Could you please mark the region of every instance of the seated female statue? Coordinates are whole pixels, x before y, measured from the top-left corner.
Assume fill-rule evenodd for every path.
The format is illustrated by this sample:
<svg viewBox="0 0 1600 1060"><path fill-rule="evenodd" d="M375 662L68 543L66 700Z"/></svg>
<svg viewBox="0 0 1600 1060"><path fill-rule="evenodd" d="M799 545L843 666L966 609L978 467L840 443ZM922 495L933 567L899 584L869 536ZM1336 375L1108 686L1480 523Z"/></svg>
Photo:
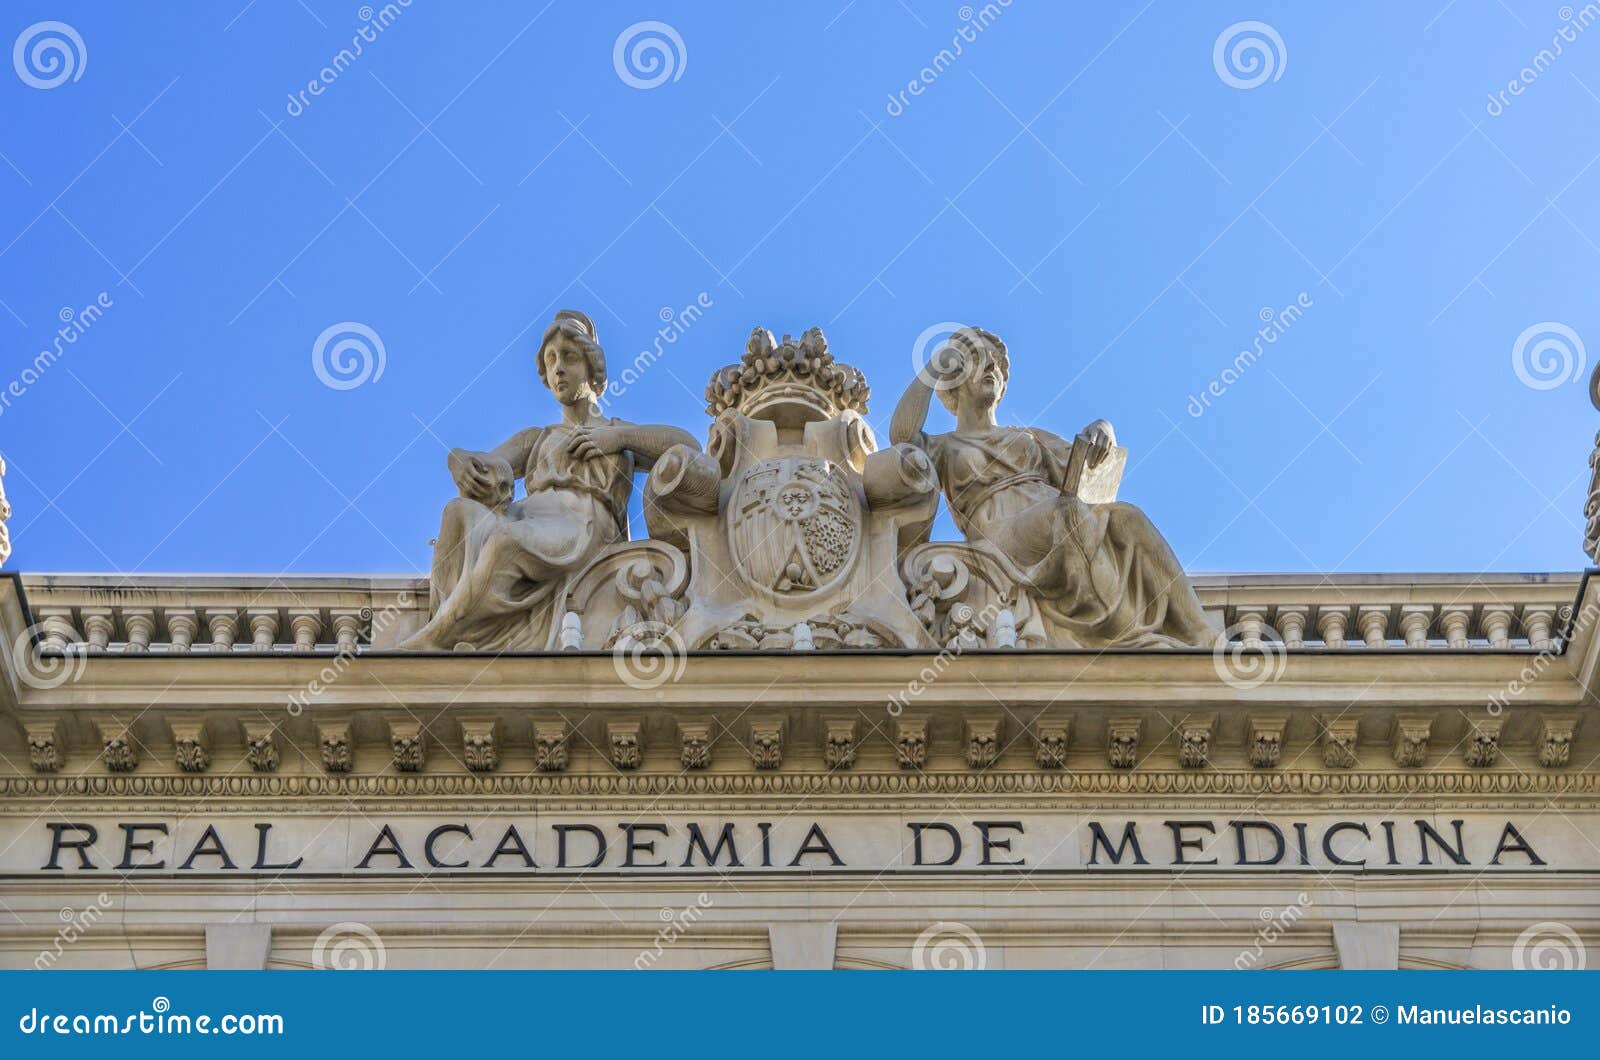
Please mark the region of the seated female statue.
<svg viewBox="0 0 1600 1060"><path fill-rule="evenodd" d="M1004 342L988 331L962 328L908 387L894 414L890 430L892 442L916 444L929 454L955 522L972 544L987 543L1009 560L1038 603L1054 638L1067 647L1169 647L1210 645L1216 637L1172 549L1141 510L1127 503L1090 504L1076 494L1082 471L1100 464L1115 444L1109 424L1098 420L1072 443L1041 429L999 426L995 415L1009 379L1009 358ZM935 391L956 419L955 430L942 435L923 432L931 396Z"/></svg>
<svg viewBox="0 0 1600 1060"><path fill-rule="evenodd" d="M432 564L430 621L401 646L408 649L468 650L544 649L549 635L552 598L568 576L578 572L607 545L627 539L627 509L636 470L646 470L672 445L700 446L690 434L672 426L636 425L602 416L597 402L606 382L605 359L591 320L581 312L561 310L544 333L536 358L539 377L563 408L559 423L522 430L488 453L453 449L446 460L461 495L446 506ZM522 477L526 496L513 501L514 480Z"/></svg>

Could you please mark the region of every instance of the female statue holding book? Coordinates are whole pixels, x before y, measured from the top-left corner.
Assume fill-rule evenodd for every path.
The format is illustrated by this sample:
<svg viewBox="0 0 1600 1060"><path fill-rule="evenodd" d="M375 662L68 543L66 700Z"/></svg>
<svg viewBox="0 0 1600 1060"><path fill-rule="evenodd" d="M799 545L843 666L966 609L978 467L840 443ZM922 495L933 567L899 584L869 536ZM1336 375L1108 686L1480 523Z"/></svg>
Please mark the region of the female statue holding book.
<svg viewBox="0 0 1600 1060"><path fill-rule="evenodd" d="M628 539L627 511L635 470L648 470L662 453L679 443L698 449L694 436L672 426L636 425L602 416L597 403L606 381L605 360L591 320L582 313L562 309L545 332L538 350L537 373L563 408L560 423L522 430L488 453L453 449L446 460L460 493L445 509L432 563L430 621L401 646L407 649L451 650L468 647L479 651L544 648L549 634L552 602L560 587L608 545ZM526 496L513 501L514 481L522 477Z"/></svg>
<svg viewBox="0 0 1600 1060"><path fill-rule="evenodd" d="M1041 429L999 426L995 415L1009 379L1009 358L1004 342L988 331L966 328L958 331L911 383L895 410L890 429L892 442L919 445L931 458L955 522L972 544L987 544L1003 556L1030 591L1062 647L1175 647L1209 645L1216 637L1172 549L1139 508L1114 501L1102 482L1117 451L1111 425L1100 419L1070 442ZM953 432L929 435L923 429L934 392L957 419Z"/></svg>

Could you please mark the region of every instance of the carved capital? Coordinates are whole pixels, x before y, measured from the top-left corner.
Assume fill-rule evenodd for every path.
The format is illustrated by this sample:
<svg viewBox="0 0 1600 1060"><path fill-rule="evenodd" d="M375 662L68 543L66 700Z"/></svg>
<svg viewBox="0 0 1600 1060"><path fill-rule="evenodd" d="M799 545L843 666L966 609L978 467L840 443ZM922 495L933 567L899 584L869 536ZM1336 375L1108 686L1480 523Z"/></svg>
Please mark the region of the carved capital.
<svg viewBox="0 0 1600 1060"><path fill-rule="evenodd" d="M757 769L775 769L781 766L783 757L784 723L783 718L769 718L767 719L752 719L750 725L750 752L753 766Z"/></svg>
<svg viewBox="0 0 1600 1060"><path fill-rule="evenodd" d="M713 722L709 719L679 720L678 731L680 743L680 762L685 769L702 770L709 767L711 756Z"/></svg>
<svg viewBox="0 0 1600 1060"><path fill-rule="evenodd" d="M352 771L354 756L354 741L351 726L348 720L327 720L316 723L319 748L324 767L330 773L346 773Z"/></svg>
<svg viewBox="0 0 1600 1060"><path fill-rule="evenodd" d="M627 720L611 720L606 723L607 740L610 760L617 769L627 771L638 769L642 763L643 746L641 721L635 719Z"/></svg>
<svg viewBox="0 0 1600 1060"><path fill-rule="evenodd" d="M169 717L168 723L175 749L176 765L182 773L203 773L209 767L211 759L210 746L203 717Z"/></svg>
<svg viewBox="0 0 1600 1060"><path fill-rule="evenodd" d="M897 763L901 769L921 769L925 767L927 759L928 742L927 723L925 719L902 717L896 719L894 725L894 739Z"/></svg>
<svg viewBox="0 0 1600 1060"><path fill-rule="evenodd" d="M422 722L409 717L390 720L390 743L393 761L396 769L402 772L423 772L426 762L426 734Z"/></svg>
<svg viewBox="0 0 1600 1060"><path fill-rule="evenodd" d="M1143 719L1134 715L1130 717L1115 717L1108 719L1107 734L1107 759L1111 769L1132 769L1137 761L1143 725Z"/></svg>
<svg viewBox="0 0 1600 1060"><path fill-rule="evenodd" d="M996 762L1001 751L1002 717L995 715L969 717L965 719L964 756L969 767L976 769L987 768Z"/></svg>
<svg viewBox="0 0 1600 1060"><path fill-rule="evenodd" d="M1464 760L1466 765L1473 768L1483 768L1491 766L1498 760L1498 743L1504 717L1469 717L1469 729L1463 749Z"/></svg>
<svg viewBox="0 0 1600 1060"><path fill-rule="evenodd" d="M1279 765L1287 720L1286 715L1255 715L1250 717L1246 729L1246 748L1251 765L1256 768L1275 768Z"/></svg>
<svg viewBox="0 0 1600 1060"><path fill-rule="evenodd" d="M1420 767L1426 759L1431 728L1431 717L1403 715L1395 718L1392 737L1392 756L1396 765L1404 767Z"/></svg>
<svg viewBox="0 0 1600 1060"><path fill-rule="evenodd" d="M829 769L849 769L855 764L857 750L857 737L858 723L856 718L837 718L825 720L824 751L824 762Z"/></svg>
<svg viewBox="0 0 1600 1060"><path fill-rule="evenodd" d="M1558 768L1567 766L1570 759L1571 746L1574 740L1577 726L1577 715L1547 715L1541 717L1537 740L1537 748L1540 765L1547 768Z"/></svg>
<svg viewBox="0 0 1600 1060"><path fill-rule="evenodd" d="M498 736L499 725L495 718L462 718L461 722L462 760L470 772L491 772L498 768L500 761L500 750Z"/></svg>
<svg viewBox="0 0 1600 1060"><path fill-rule="evenodd" d="M31 766L36 772L51 773L60 771L64 761L59 722L52 721L29 723L24 726L29 752Z"/></svg>
<svg viewBox="0 0 1600 1060"><path fill-rule="evenodd" d="M1320 719L1322 756L1325 766L1331 768L1346 769L1353 768L1356 763L1359 732L1358 719L1353 716L1331 716Z"/></svg>
<svg viewBox="0 0 1600 1060"><path fill-rule="evenodd" d="M1066 766L1070 737L1071 720L1069 716L1060 719L1040 720L1035 723L1034 729L1036 762L1042 769L1060 769Z"/></svg>
<svg viewBox="0 0 1600 1060"><path fill-rule="evenodd" d="M130 722L121 718L109 716L95 719L94 723L102 746L102 757L109 771L120 773L131 772L138 766L140 759L140 746L132 730Z"/></svg>
<svg viewBox="0 0 1600 1060"><path fill-rule="evenodd" d="M1191 769L1204 767L1208 762L1211 741L1216 722L1215 715L1186 717L1175 727L1178 743L1178 760L1181 767Z"/></svg>
<svg viewBox="0 0 1600 1060"><path fill-rule="evenodd" d="M242 723L244 739L246 759L253 771L264 773L275 772L280 762L280 753L277 742L277 728L275 724L265 721L246 721Z"/></svg>
<svg viewBox="0 0 1600 1060"><path fill-rule="evenodd" d="M535 766L540 772L560 772L566 770L570 763L570 727L564 719L535 720L533 727Z"/></svg>

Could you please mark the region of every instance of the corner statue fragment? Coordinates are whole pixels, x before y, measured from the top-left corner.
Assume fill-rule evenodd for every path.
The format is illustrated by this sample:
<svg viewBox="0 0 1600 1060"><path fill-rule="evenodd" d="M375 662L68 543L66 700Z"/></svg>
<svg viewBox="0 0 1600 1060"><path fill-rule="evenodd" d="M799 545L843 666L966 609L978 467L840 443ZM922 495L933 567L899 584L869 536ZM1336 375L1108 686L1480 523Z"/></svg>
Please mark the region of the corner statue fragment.
<svg viewBox="0 0 1600 1060"><path fill-rule="evenodd" d="M519 432L491 452L451 451L447 463L461 495L447 504L433 558L430 621L402 647L437 650L801 650L869 648L1161 648L1210 645L1217 638L1174 554L1140 509L1114 500L1126 456L1105 421L1095 421L1070 443L1041 429L1000 427L994 416L1010 374L1006 348L994 334L960 330L909 386L890 424L893 445L881 450L864 416L870 391L861 372L835 360L820 329L778 342L764 328L753 331L741 360L714 373L705 393L712 422L705 449L678 427L635 425L600 415L606 363L591 320L564 309L547 329L538 351L538 375L563 407L560 423ZM636 469L649 471L642 498L649 538L629 541L626 516ZM928 542L941 488L965 543ZM953 432L928 435L922 427L934 392L957 418ZM517 476L526 493L513 499Z"/></svg>

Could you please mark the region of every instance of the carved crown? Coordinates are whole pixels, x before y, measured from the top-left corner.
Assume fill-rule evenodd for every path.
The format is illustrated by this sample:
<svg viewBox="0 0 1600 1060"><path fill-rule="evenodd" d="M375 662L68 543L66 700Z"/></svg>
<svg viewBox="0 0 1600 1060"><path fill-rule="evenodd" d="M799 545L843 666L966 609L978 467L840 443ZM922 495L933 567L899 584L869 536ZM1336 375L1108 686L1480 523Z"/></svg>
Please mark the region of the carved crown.
<svg viewBox="0 0 1600 1060"><path fill-rule="evenodd" d="M780 344L765 327L753 329L740 363L722 368L712 376L706 390L707 412L714 417L735 409L753 418L799 422L830 419L846 410L866 413L870 389L861 371L835 360L820 328L812 327L797 341L785 334Z"/></svg>

